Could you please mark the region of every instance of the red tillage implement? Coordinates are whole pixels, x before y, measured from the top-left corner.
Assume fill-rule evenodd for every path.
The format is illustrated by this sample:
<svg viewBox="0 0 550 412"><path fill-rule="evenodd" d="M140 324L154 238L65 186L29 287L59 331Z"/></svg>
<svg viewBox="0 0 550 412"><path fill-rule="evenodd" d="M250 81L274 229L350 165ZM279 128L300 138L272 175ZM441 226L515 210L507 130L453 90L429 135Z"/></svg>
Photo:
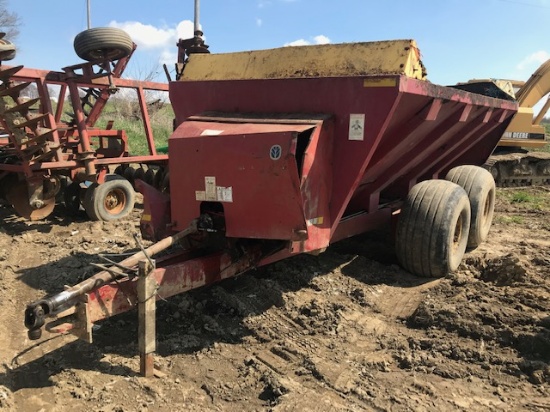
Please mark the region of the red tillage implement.
<svg viewBox="0 0 550 412"><path fill-rule="evenodd" d="M121 78L135 48L128 35L115 28L98 28L82 32L79 36L93 35L93 49L86 54L92 61L64 68L62 72L31 69L20 66L0 65L0 134L0 190L0 200L4 198L23 217L33 220L44 219L53 211L58 193L63 195L68 210L78 211L82 203L89 216L96 220L112 220L126 215L134 206L132 185L120 176L109 175L110 167L139 163L155 165L155 171L164 169L168 155L157 153L155 145L146 96L147 91L168 92L168 84L138 81ZM147 143L148 155L130 156L128 138L124 130L115 130L111 120L103 130L96 125L110 98L121 89L135 92L136 116L143 123L143 138ZM110 54L112 43L103 51L95 40L102 33L119 40L121 34L125 53ZM30 100L25 94L38 96Z"/></svg>
<svg viewBox="0 0 550 412"><path fill-rule="evenodd" d="M170 197L147 185L140 185L146 201L141 230L150 237L165 238L145 252L151 255L184 238L183 251L158 259L151 275L158 284L157 296L164 298L300 253L318 253L334 242L397 221L396 250L400 262L407 270L422 276L441 276L457 268L468 244L473 248L487 236L494 206L494 182L480 166L485 162L517 110L517 104L428 83L415 43L411 41L382 42L305 47L220 55L192 55L179 81L170 83L170 96L179 126L169 140ZM122 269L135 267L145 256L142 252L59 294L33 303L27 307L25 321L31 338L38 338L47 317L57 317L47 328L56 332L69 330L91 340L91 324L136 306L135 279Z"/></svg>

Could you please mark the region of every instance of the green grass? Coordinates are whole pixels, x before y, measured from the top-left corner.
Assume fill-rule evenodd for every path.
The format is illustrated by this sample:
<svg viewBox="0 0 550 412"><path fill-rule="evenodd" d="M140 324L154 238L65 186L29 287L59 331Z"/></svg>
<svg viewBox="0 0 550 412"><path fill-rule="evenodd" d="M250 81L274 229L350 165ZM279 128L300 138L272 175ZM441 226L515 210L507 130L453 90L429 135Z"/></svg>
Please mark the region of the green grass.
<svg viewBox="0 0 550 412"><path fill-rule="evenodd" d="M498 213L494 215L494 222L498 224L511 225L525 225L528 221L527 217L531 213L550 212L550 190L546 187L531 187L527 188L497 188L497 204L496 209Z"/></svg>
<svg viewBox="0 0 550 412"><path fill-rule="evenodd" d="M528 203L533 201L533 197L531 194L524 192L516 192L512 193L511 199L510 199L512 203Z"/></svg>
<svg viewBox="0 0 550 412"><path fill-rule="evenodd" d="M109 120L114 121L113 129L124 130L128 137L130 155L145 155L149 153L143 122L141 118L137 102L131 102L111 99L115 101L109 101L95 127L105 128ZM165 104L159 108L150 108L149 113L155 144L157 150L167 147L168 139L173 130L173 120L174 116L172 108L170 104Z"/></svg>
<svg viewBox="0 0 550 412"><path fill-rule="evenodd" d="M145 131L141 117L139 106L136 100L124 98L118 98L115 96L110 98L103 110L102 114L94 126L100 129L105 129L109 121L114 121L113 130L124 130L128 137L130 155L145 155L149 154ZM149 108L149 115L156 149L161 153L167 151L168 139L173 131L173 124L174 114L171 104L168 102L158 106L153 106ZM69 109L71 106L68 101L65 105L65 110L62 116L62 121L67 122L71 122L72 116ZM52 106L55 113L57 105L56 101L52 101Z"/></svg>
<svg viewBox="0 0 550 412"><path fill-rule="evenodd" d="M523 210L542 211L550 211L550 192L544 187L540 188L519 189L500 189L497 191L497 195L502 202L507 203L515 208Z"/></svg>
<svg viewBox="0 0 550 412"><path fill-rule="evenodd" d="M497 215L494 219L495 223L504 224L515 224L522 225L525 221L524 217L520 216L512 215Z"/></svg>
<svg viewBox="0 0 550 412"><path fill-rule="evenodd" d="M550 152L550 142L548 142L544 147L540 148L533 149L533 151ZM546 123L543 121L544 122L540 124L545 127L546 135L547 136L546 138L548 141L548 136L550 136L550 123Z"/></svg>

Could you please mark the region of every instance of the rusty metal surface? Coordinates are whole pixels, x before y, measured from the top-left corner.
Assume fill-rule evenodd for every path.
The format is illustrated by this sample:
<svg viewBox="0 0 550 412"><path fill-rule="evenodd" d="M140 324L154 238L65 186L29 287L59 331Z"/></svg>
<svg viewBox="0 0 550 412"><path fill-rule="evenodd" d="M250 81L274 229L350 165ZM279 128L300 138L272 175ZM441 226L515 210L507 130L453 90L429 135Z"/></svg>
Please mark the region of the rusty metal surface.
<svg viewBox="0 0 550 412"><path fill-rule="evenodd" d="M156 300L165 299L174 295L235 276L257 265L261 255L259 248L248 249L240 259L236 260L228 253L221 252L198 258L187 258L185 254L179 256L171 256L166 267L158 267L149 276L158 286L155 296ZM119 280L115 282L104 284L87 293L85 303L80 303L76 306L86 309L77 311L71 310L61 314L48 324L46 324L46 329L54 333L71 332L81 337L82 330L89 330L95 322L132 309L137 306L137 288L138 278L134 277ZM91 342L91 335L85 339ZM162 259L157 264L162 266Z"/></svg>
<svg viewBox="0 0 550 412"><path fill-rule="evenodd" d="M221 54L195 54L190 56L180 81L275 79L318 77L342 77L376 75L405 75L412 78L422 79L426 78L426 71L420 59L420 53L415 40L399 40L289 47Z"/></svg>
<svg viewBox="0 0 550 412"><path fill-rule="evenodd" d="M101 61L66 67L63 72L29 69L22 66L0 66L0 128L9 135L0 139L0 153L10 161L0 164L0 172L16 173L27 180L46 179L53 173L66 175L74 179L85 171L85 180L101 183L107 171L107 165L135 163L166 163L167 155L157 155L144 90L166 91L169 85L162 83L134 81L120 78L130 58L126 57L115 62ZM136 93L143 121L144 135L150 154L129 160L128 137L123 130L111 130L110 124L105 131L93 127L109 98L117 88L133 89ZM29 85L34 85L38 94L38 99L25 100L20 93ZM51 86L59 86L58 104L54 112L52 108ZM74 121L63 121L62 116L67 110L67 96L71 102L69 110L74 116ZM46 217L47 207L40 212L32 212L32 216ZM26 211L18 197L17 210Z"/></svg>
<svg viewBox="0 0 550 412"><path fill-rule="evenodd" d="M29 203L29 197L28 188L26 182L23 181L11 188L7 195L7 199L13 206L19 215L32 221L40 220L49 215L53 211L55 204L55 198L47 198L42 200L42 206L35 208L31 207Z"/></svg>

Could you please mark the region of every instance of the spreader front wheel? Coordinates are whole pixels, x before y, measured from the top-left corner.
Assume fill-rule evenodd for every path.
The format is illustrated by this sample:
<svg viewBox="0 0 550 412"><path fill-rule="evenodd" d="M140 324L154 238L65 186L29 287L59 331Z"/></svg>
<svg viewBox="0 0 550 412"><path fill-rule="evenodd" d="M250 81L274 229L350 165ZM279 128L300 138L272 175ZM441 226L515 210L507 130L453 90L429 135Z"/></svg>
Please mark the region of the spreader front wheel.
<svg viewBox="0 0 550 412"><path fill-rule="evenodd" d="M457 269L464 255L466 248L470 223L470 205L466 194L463 188L456 184L445 180L429 180L417 184L410 190L400 214L397 228L396 247L396 253L399 261L404 268L415 275L430 277L441 277Z"/></svg>
<svg viewBox="0 0 550 412"><path fill-rule="evenodd" d="M84 207L90 219L95 220L110 221L122 218L128 215L133 209L135 201L135 192L131 185L127 180L120 176L114 175L109 175L104 183L98 185L94 184L87 188L84 203Z"/></svg>

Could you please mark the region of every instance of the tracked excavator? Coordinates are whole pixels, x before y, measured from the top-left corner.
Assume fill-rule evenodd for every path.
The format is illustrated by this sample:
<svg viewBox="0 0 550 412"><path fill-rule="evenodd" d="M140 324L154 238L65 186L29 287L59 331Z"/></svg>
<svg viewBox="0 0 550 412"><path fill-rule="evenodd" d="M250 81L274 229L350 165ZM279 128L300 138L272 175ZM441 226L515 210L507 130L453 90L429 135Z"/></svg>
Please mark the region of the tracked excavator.
<svg viewBox="0 0 550 412"><path fill-rule="evenodd" d="M513 80L472 80L465 84L461 84L458 88L499 98L514 99L519 103L519 110L506 130L496 149L488 160L485 166L492 174L498 186L505 186L550 185L550 152L535 150L544 148L549 142L546 136L545 127L541 123L550 108L550 95L539 112L535 116L534 107L550 93L550 58L540 66L526 82Z"/></svg>

